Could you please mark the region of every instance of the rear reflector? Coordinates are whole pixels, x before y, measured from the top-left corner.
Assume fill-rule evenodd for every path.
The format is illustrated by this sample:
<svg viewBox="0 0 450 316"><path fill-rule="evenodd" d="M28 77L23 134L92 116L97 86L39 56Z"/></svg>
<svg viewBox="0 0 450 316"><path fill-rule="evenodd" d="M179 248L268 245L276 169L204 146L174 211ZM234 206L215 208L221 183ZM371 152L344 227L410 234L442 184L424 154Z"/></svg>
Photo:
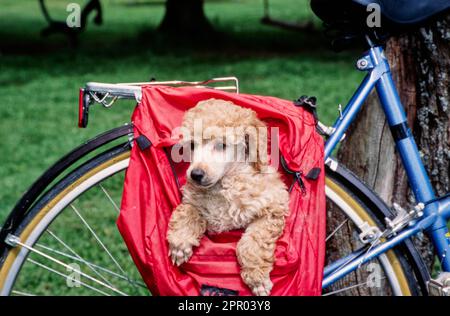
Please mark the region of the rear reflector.
<svg viewBox="0 0 450 316"><path fill-rule="evenodd" d="M84 128L87 126L88 112L88 104L86 104L85 94L85 90L82 88L80 88L79 93L79 99L78 126L80 128Z"/></svg>

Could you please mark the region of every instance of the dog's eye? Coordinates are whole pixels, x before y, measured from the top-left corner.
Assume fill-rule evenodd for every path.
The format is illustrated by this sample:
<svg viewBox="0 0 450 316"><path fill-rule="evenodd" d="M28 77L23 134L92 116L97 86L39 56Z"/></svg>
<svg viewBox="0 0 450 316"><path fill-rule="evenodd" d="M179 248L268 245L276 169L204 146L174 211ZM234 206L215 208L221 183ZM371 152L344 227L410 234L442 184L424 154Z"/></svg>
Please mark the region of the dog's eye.
<svg viewBox="0 0 450 316"><path fill-rule="evenodd" d="M222 151L226 149L226 144L221 142L217 142L219 143L216 143L214 147L216 149L214 150Z"/></svg>
<svg viewBox="0 0 450 316"><path fill-rule="evenodd" d="M193 141L190 143L190 148L192 152L195 148L195 144Z"/></svg>

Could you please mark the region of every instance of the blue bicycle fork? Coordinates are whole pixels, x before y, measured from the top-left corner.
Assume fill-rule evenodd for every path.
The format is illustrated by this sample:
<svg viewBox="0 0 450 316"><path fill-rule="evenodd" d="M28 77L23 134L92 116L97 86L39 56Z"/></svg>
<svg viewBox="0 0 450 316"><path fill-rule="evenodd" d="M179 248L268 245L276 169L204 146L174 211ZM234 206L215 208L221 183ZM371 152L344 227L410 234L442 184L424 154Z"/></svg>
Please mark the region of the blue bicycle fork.
<svg viewBox="0 0 450 316"><path fill-rule="evenodd" d="M447 222L450 217L450 197L440 199L436 199L431 183L423 164L416 143L408 126L406 116L397 91L392 79L388 62L381 47L375 46L370 49L368 53L359 60L357 65L358 69L369 72L334 125L334 131L327 141L325 147L325 160L329 157L351 123L355 118L372 89L376 88L380 101L407 175L409 182L417 203L424 203L423 215L412 225L402 230L394 237L373 247L369 250L351 254L326 267L324 272L323 289L345 275L357 269L361 264L365 263L392 248L406 239L424 230L429 234L444 271L450 271L450 236L447 226Z"/></svg>

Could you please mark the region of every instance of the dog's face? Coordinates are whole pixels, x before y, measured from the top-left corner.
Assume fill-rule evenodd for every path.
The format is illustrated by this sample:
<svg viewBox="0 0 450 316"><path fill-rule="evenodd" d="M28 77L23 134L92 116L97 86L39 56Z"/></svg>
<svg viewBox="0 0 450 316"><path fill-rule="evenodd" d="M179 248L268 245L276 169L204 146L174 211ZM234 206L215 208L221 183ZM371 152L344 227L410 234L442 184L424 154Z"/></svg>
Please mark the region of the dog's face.
<svg viewBox="0 0 450 316"><path fill-rule="evenodd" d="M206 188L212 187L225 176L231 172L244 169L234 168L244 164L252 166L255 170L260 171L263 166L267 165L267 152L260 149L259 145L267 145L267 128L264 123L257 119L256 113L251 110L237 106L230 102L213 99L200 102L193 108L187 111L184 118L181 131L182 137L181 144L183 148L189 152L189 159L190 165L187 171L187 178L189 182L199 187Z"/></svg>
<svg viewBox="0 0 450 316"><path fill-rule="evenodd" d="M191 162L187 172L188 181L196 185L204 188L208 188L214 185L228 173L233 170L236 165L246 163L245 154L245 146L243 142L235 142L218 137L219 138L205 139L198 141L192 140L188 142L190 152Z"/></svg>

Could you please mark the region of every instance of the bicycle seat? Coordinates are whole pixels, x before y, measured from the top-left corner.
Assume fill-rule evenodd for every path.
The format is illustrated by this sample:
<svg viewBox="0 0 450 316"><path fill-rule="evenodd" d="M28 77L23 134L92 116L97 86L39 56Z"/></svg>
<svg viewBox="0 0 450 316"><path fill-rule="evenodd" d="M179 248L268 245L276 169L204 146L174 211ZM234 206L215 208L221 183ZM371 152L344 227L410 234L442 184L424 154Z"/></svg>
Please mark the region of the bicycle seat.
<svg viewBox="0 0 450 316"><path fill-rule="evenodd" d="M450 9L450 0L311 0L310 4L312 11L326 24L326 35L332 39L332 46L337 50L342 50L350 43L361 39L366 34L377 33L378 36L385 39L394 33L413 27L417 27L436 15L441 14ZM372 28L367 25L367 18L374 10L367 10L368 4L379 4L382 18L381 24L381 28L376 27Z"/></svg>
<svg viewBox="0 0 450 316"><path fill-rule="evenodd" d="M378 4L381 10L381 14L396 24L418 24L435 15L443 12L450 8L450 0L351 0L355 3L366 6L370 4Z"/></svg>
<svg viewBox="0 0 450 316"><path fill-rule="evenodd" d="M450 0L311 0L311 8L316 15L326 23L347 22L365 22L369 12L365 8L370 4L379 4L382 16L387 19L392 23L399 25L409 25L418 24L425 21L431 17L450 9Z"/></svg>

